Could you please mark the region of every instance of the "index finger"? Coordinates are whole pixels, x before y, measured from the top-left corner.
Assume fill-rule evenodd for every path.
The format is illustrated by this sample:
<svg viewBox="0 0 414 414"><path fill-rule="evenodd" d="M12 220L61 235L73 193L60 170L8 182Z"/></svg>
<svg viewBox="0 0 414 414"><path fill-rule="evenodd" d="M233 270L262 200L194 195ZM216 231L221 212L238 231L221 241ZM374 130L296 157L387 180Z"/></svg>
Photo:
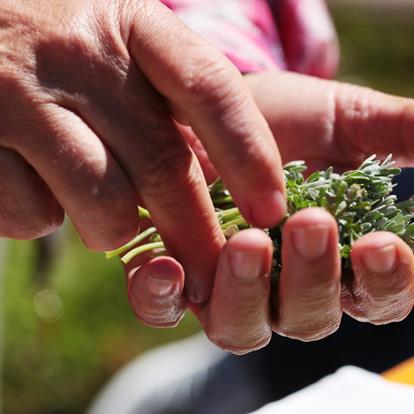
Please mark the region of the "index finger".
<svg viewBox="0 0 414 414"><path fill-rule="evenodd" d="M155 88L183 112L206 149L214 165L231 192L236 203L243 215L250 223L260 227L270 227L276 225L285 214L284 181L280 156L274 139L267 124L250 95L241 75L233 65L215 49L185 26L171 11L157 2L144 1L133 18L129 35L129 49L135 61Z"/></svg>

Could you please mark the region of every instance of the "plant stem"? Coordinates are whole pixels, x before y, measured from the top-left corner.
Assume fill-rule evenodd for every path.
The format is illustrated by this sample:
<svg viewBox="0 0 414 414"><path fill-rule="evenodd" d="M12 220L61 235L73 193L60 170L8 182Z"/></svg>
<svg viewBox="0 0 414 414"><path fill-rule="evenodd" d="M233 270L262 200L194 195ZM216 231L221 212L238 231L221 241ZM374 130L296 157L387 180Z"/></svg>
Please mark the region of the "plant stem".
<svg viewBox="0 0 414 414"><path fill-rule="evenodd" d="M143 245L131 250L121 258L121 259L124 264L128 264L134 257L145 252L149 251L153 251L157 249L165 249L164 243L162 242L153 242L155 243L150 243Z"/></svg>
<svg viewBox="0 0 414 414"><path fill-rule="evenodd" d="M133 247L137 244L143 241L148 237L153 234L157 232L157 229L155 227L151 227L140 233L136 236L136 237L126 244L115 250L106 252L105 254L107 259L109 259L119 255L132 248Z"/></svg>
<svg viewBox="0 0 414 414"><path fill-rule="evenodd" d="M138 206L138 210L139 218L144 218L151 219L151 217L149 211L145 209L142 207Z"/></svg>

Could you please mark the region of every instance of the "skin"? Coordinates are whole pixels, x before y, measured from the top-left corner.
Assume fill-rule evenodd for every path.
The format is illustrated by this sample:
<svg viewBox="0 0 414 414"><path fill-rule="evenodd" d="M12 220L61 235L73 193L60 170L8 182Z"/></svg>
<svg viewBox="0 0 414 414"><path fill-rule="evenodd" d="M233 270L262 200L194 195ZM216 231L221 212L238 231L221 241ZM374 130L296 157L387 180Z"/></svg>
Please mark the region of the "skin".
<svg viewBox="0 0 414 414"><path fill-rule="evenodd" d="M237 69L223 56L190 30L168 9L156 0L64 0L57 2L42 0L3 0L0 8L0 238L33 239L50 233L61 224L65 212L71 219L88 248L100 251L117 248L132 238L140 228L135 207L139 203L148 207L170 251L183 265L187 273L186 294L194 303L203 303L209 298L219 254L225 242L215 218L200 164L175 121L191 126L249 222L262 227L276 224L285 212L284 185L279 153L271 132Z"/></svg>
<svg viewBox="0 0 414 414"><path fill-rule="evenodd" d="M385 232L366 235L354 244L351 255L354 273L341 275L340 262L337 244L338 229L332 216L322 209L313 208L300 211L290 218L284 228L282 258L284 265L278 289L271 289L269 276L271 240L258 229L245 230L233 236L223 248L218 263L211 299L203 306L189 305L197 315L210 339L223 348L238 354L249 352L264 346L269 342L272 332L304 341L312 341L326 337L337 330L344 312L358 320L375 324L383 324L403 320L410 312L414 303L414 263L413 254L407 245L395 235ZM401 166L414 166L414 100L391 96L365 88L288 73L273 72L247 76L246 82L276 137L284 162L303 158L312 169L333 165L340 170L355 168L360 162L373 153L384 157L391 151ZM182 267L172 257L161 257L142 263L136 262L127 267L129 295L132 307L139 318L151 326L176 326L187 303L182 293L185 276ZM162 310L158 305L154 291L150 296L143 287L148 275L174 287L162 296ZM191 139L208 177L214 177L214 169L200 143L193 135Z"/></svg>
<svg viewBox="0 0 414 414"><path fill-rule="evenodd" d="M245 81L226 59L188 29L169 10L154 0L83 1L3 0L0 7L0 236L29 240L50 233L59 226L66 211L89 248L96 250L112 250L132 238L138 231L137 202L149 208L171 254L178 260L167 257L127 267L129 296L134 312L146 323L153 326L176 326L187 305L198 315L211 341L238 354L262 347L269 341L272 330L302 340L320 339L336 329L343 311L361 320L384 323L402 319L412 308L412 255L400 240L389 234L377 234L358 242L352 251L356 274L340 284L335 225L326 213L317 209L298 213L285 227L284 268L278 292L270 289L269 275L271 251L270 241L260 230L251 229L234 236L227 244L219 229L207 191L206 180L218 173L223 178L248 222L261 228L277 224L284 213L282 164L272 130L285 160L302 157L317 169L331 163L343 169L375 151L380 155L393 151L403 164L412 164L413 101L376 94L366 90L277 73L251 77ZM323 255L314 243L316 234L326 240ZM369 272L365 263L383 263L380 271ZM301 257L296 241L301 240L310 256ZM387 273L380 272L390 263L390 254L395 259Z"/></svg>

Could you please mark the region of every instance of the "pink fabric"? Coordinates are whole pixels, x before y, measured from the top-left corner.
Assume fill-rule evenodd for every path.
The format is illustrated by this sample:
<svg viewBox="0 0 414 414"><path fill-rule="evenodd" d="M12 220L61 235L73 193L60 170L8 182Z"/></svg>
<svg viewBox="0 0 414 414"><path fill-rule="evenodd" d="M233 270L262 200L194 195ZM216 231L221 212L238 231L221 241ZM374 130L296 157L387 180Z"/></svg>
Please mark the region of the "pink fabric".
<svg viewBox="0 0 414 414"><path fill-rule="evenodd" d="M337 68L339 57L336 34L324 0L162 0L165 4L173 10L193 29L226 54L231 61L243 72L257 72L280 68L322 77L333 77Z"/></svg>

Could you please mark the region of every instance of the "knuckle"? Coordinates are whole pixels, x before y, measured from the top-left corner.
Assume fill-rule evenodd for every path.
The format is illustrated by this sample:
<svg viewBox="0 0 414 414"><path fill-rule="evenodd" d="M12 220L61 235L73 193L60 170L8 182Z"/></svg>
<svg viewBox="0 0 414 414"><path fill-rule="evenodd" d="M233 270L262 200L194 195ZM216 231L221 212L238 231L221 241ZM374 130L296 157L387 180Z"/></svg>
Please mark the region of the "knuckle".
<svg viewBox="0 0 414 414"><path fill-rule="evenodd" d="M364 138L367 132L367 121L379 112L378 102L381 102L381 93L373 90L367 87L362 87L345 84L338 86L335 94L334 105L335 108L334 113L335 124L334 128L345 131L344 136L350 140L354 140L357 149L359 147L359 141ZM341 144L341 148L348 149L349 145Z"/></svg>
<svg viewBox="0 0 414 414"><path fill-rule="evenodd" d="M179 324L184 315L184 308L182 302L181 294L177 292L173 296L161 297L157 297L147 291L144 285L143 274L138 274L129 279L127 283L128 300L137 319L141 321L145 325L150 327L163 328L175 327Z"/></svg>
<svg viewBox="0 0 414 414"><path fill-rule="evenodd" d="M249 340L250 341L240 341L239 338L236 340L229 340L229 338L223 337L220 335L208 334L210 341L220 348L224 350L236 355L243 355L263 348L268 345L271 339L271 334L267 334L266 336Z"/></svg>
<svg viewBox="0 0 414 414"><path fill-rule="evenodd" d="M34 95L30 91L26 75L17 68L0 65L0 112L1 116L0 131L1 139L7 142L8 145L13 146L13 142L8 137L15 134L17 129L21 129L27 122L23 115L32 116L33 106L36 102Z"/></svg>
<svg viewBox="0 0 414 414"><path fill-rule="evenodd" d="M181 79L183 93L186 100L196 105L206 105L220 101L225 100L239 89L235 87L235 79L238 79L232 66L222 59L211 57L205 59L204 55L202 61L191 62Z"/></svg>
<svg viewBox="0 0 414 414"><path fill-rule="evenodd" d="M2 91L4 91L4 86L11 88L15 88L33 81L33 75L36 69L35 46L40 36L38 36L41 29L30 17L21 12L14 12L10 10L4 15L0 9L0 81L2 85Z"/></svg>
<svg viewBox="0 0 414 414"><path fill-rule="evenodd" d="M411 283L411 279L408 275L405 269L400 269L387 277L375 278L370 278L368 286L357 285L353 287L351 294L352 301L350 301L349 308L346 312L356 319L371 323L375 325L380 325L403 320L410 312L413 306L414 298L413 287Z"/></svg>
<svg viewBox="0 0 414 414"><path fill-rule="evenodd" d="M293 339L299 340L305 342L310 342L319 340L327 337L337 331L340 325L341 318L339 315L332 318L317 321L317 317L310 321L308 320L298 323L279 325L274 326L273 330L280 335Z"/></svg>
<svg viewBox="0 0 414 414"><path fill-rule="evenodd" d="M149 303L138 303L135 299L133 309L136 316L143 324L150 327L163 328L170 328L178 326L184 315L184 311L177 306L173 305L169 306L165 306L165 304L159 304L156 300Z"/></svg>
<svg viewBox="0 0 414 414"><path fill-rule="evenodd" d="M47 235L52 233L60 227L63 221L63 212L50 210L42 214L40 213L29 217L26 215L16 215L16 213L7 214L3 211L0 211L0 237L21 240L33 240Z"/></svg>
<svg viewBox="0 0 414 414"><path fill-rule="evenodd" d="M45 97L36 87L37 83L33 66L34 59L29 55L33 53L22 45L21 50L13 50L16 46L12 47L7 43L5 48L0 46L0 112L1 116L0 131L1 140L8 146L14 147L19 139L23 129L27 129L29 124L37 121L36 107L43 101ZM0 33L0 44L2 39ZM10 136L14 136L12 140Z"/></svg>
<svg viewBox="0 0 414 414"><path fill-rule="evenodd" d="M338 101L337 104L342 113L350 120L358 121L366 119L377 110L373 103L378 101L374 98L380 93L366 87L359 87L351 85L344 85L339 87L337 97ZM343 96L341 92L344 92Z"/></svg>
<svg viewBox="0 0 414 414"><path fill-rule="evenodd" d="M13 67L12 65L4 63L0 65L0 80L2 87L2 93L6 92L10 89L10 92L15 92L18 88L21 83L21 75L18 74L18 68Z"/></svg>
<svg viewBox="0 0 414 414"><path fill-rule="evenodd" d="M191 151L187 148L179 145L172 144L163 148L162 150L156 152L155 157L146 158L152 161L146 165L146 170L141 173L138 182L139 192L145 197L157 197L160 202L169 204L191 187L201 180L198 166Z"/></svg>
<svg viewBox="0 0 414 414"><path fill-rule="evenodd" d="M382 325L394 322L398 322L404 320L411 312L413 305L413 294L412 289L406 289L405 291L391 298L390 297L368 301L362 307L363 311L360 312L365 320L375 325Z"/></svg>
<svg viewBox="0 0 414 414"><path fill-rule="evenodd" d="M148 315L140 315L136 314L138 320L146 326L154 328L174 328L178 326L184 314L175 315L168 317Z"/></svg>
<svg viewBox="0 0 414 414"><path fill-rule="evenodd" d="M90 186L90 190L83 194L79 193L82 197L72 207L68 212L76 224L83 237L85 243L89 249L96 251L112 250L121 246L132 239L136 234L138 228L139 222L136 206L136 196L129 184L124 183L120 180L115 180L112 183L110 177L102 182L98 182ZM90 229L94 229L91 235Z"/></svg>
<svg viewBox="0 0 414 414"><path fill-rule="evenodd" d="M299 340L303 342L312 342L320 340L327 337L336 331L339 328L335 326L335 327L328 328L324 327L324 329L320 330L316 328L314 329L307 327L303 330L287 329L276 330L279 335L287 337L291 339Z"/></svg>
<svg viewBox="0 0 414 414"><path fill-rule="evenodd" d="M334 279L330 276L332 273L327 265L324 266L314 262L312 271L306 275L306 281L298 280L295 285L297 306L302 311L294 313L292 308L286 309L286 319L293 322L298 321L306 321L306 322L331 320L336 318L338 313L337 310L339 306L337 302L341 294L341 286L339 278Z"/></svg>
<svg viewBox="0 0 414 414"><path fill-rule="evenodd" d="M6 237L20 239L34 239L48 234L52 232L62 224L64 217L63 211L58 203L43 181L34 173L32 168L15 152L4 148L0 148L0 234Z"/></svg>
<svg viewBox="0 0 414 414"><path fill-rule="evenodd" d="M222 329L215 326L210 326L205 330L210 341L222 349L237 355L241 355L263 348L270 342L272 333L270 326L266 325L259 328L256 327L247 333L245 329L232 329L226 326L226 329Z"/></svg>

